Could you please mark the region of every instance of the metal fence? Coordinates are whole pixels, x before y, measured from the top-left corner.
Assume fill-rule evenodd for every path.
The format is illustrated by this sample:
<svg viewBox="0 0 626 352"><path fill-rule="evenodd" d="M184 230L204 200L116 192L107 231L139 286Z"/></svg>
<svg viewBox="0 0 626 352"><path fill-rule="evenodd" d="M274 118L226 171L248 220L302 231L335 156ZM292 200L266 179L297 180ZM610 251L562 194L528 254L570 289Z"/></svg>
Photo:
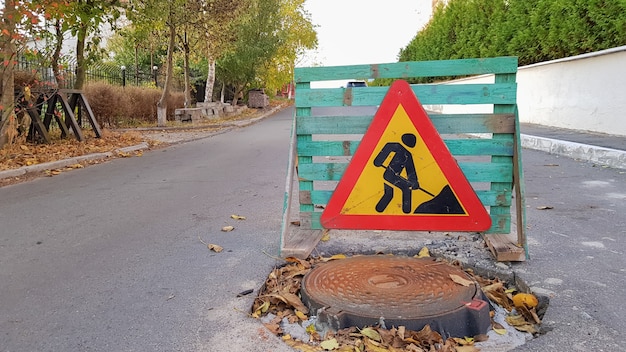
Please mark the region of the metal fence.
<svg viewBox="0 0 626 352"><path fill-rule="evenodd" d="M163 87L165 76L161 74L159 68L155 66L148 70L131 66L119 66L111 64L95 64L86 69L86 82L105 82L112 85L125 86L140 86ZM59 68L60 78L56 79L52 68L49 62L34 60L23 57L19 57L16 63L16 69L34 77L38 81L44 85L65 89L69 89L73 88L76 80L76 70L77 66L75 62L62 63ZM175 89L184 87L184 77L174 77L173 84Z"/></svg>

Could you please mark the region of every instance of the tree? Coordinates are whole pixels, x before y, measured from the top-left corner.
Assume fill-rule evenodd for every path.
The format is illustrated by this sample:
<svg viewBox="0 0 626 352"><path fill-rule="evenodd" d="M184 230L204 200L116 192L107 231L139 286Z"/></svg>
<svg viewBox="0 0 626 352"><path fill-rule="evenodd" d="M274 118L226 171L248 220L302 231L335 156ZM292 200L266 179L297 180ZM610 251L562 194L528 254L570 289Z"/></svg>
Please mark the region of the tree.
<svg viewBox="0 0 626 352"><path fill-rule="evenodd" d="M20 114L26 118L21 121L15 110L15 88L14 81L15 63L19 50L23 49L27 40L43 30L40 19L45 16L42 10L47 6L58 5L56 1L39 1L35 2L18 0L5 0L1 14L0 31L0 47L2 58L0 69L2 76L0 90L0 149L8 143L12 143L18 135L18 129L27 131L30 123L26 114Z"/></svg>
<svg viewBox="0 0 626 352"><path fill-rule="evenodd" d="M216 64L216 60L221 58L227 50L231 48L236 39L236 28L245 19L245 15L251 8L251 0L200 0L200 27L204 31L206 56L208 63L207 81L206 81L204 102L212 102L213 91L215 80Z"/></svg>
<svg viewBox="0 0 626 352"><path fill-rule="evenodd" d="M157 126L165 126L167 121L167 100L171 94L173 74L173 60L176 47L177 30L186 19L185 8L186 0L138 0L132 2L127 15L132 22L141 26L151 26L154 28L164 29L168 35L167 56L165 64L166 68L166 77L161 97L157 105Z"/></svg>
<svg viewBox="0 0 626 352"><path fill-rule="evenodd" d="M270 91L275 92L283 87L284 85L292 82L295 64L297 59L302 57L307 49L314 49L317 45L317 34L311 20L310 14L304 8L304 0L295 0L291 1L282 1L281 6L280 13L282 20L281 31L286 34L282 43L279 47L268 68L267 75L264 79L266 89Z"/></svg>
<svg viewBox="0 0 626 352"><path fill-rule="evenodd" d="M95 52L100 43L100 36L96 35L100 30L102 24L107 22L113 26L120 15L119 8L120 4L119 0L76 0L70 3L69 11L67 19L72 35L76 36L76 80L74 86L75 89L82 89L85 82L86 72L88 64L86 53ZM91 34L91 41L87 40Z"/></svg>
<svg viewBox="0 0 626 352"><path fill-rule="evenodd" d="M237 29L237 39L233 47L217 62L221 79L233 88L233 106L241 98L244 91L251 87L264 87L269 84L273 90L285 83L289 82L293 71L294 59L307 47L313 47L316 43L316 37L309 19L303 9L301 1L273 0L254 0L244 21Z"/></svg>

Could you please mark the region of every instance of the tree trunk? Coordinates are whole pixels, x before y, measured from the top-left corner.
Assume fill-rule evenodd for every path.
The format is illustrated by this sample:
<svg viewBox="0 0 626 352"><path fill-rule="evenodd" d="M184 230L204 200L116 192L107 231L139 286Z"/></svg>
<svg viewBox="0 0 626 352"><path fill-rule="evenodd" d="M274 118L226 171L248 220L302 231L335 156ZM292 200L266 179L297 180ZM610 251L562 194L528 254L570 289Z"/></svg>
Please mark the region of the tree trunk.
<svg viewBox="0 0 626 352"><path fill-rule="evenodd" d="M74 89L82 89L85 83L86 77L86 65L87 63L85 57L85 44L87 33L87 25L81 25L77 33L76 52L76 79L74 85Z"/></svg>
<svg viewBox="0 0 626 352"><path fill-rule="evenodd" d="M176 29L174 24L171 23L168 25L169 29L169 39L167 57L166 61L167 68L165 81L161 98L157 104L157 127L165 127L167 120L167 101L169 97L171 88L171 82L173 74L173 53L175 49Z"/></svg>
<svg viewBox="0 0 626 352"><path fill-rule="evenodd" d="M59 69L59 59L60 59L63 42L63 37L62 24L60 19L57 19L54 25L55 31L55 45L51 64L56 83L58 88L64 87L64 78L61 73Z"/></svg>
<svg viewBox="0 0 626 352"><path fill-rule="evenodd" d="M1 112L0 119L0 148L13 141L17 134L17 122L14 110L14 61L16 58L16 47L13 38L15 34L15 20L17 16L15 2L12 0L5 0L5 6L2 21L0 21L0 42L2 49L2 57L4 64L0 69L1 74L0 101L0 108Z"/></svg>
<svg viewBox="0 0 626 352"><path fill-rule="evenodd" d="M185 40L183 45L184 53L184 82L185 86L184 91L184 107L187 108L191 107L192 103L191 91L190 74L189 64L190 58L190 52L189 43Z"/></svg>
<svg viewBox="0 0 626 352"><path fill-rule="evenodd" d="M215 85L215 72L216 68L215 67L216 61L209 54L209 60L207 80L205 88L205 94L204 101L207 102L212 102L214 83Z"/></svg>

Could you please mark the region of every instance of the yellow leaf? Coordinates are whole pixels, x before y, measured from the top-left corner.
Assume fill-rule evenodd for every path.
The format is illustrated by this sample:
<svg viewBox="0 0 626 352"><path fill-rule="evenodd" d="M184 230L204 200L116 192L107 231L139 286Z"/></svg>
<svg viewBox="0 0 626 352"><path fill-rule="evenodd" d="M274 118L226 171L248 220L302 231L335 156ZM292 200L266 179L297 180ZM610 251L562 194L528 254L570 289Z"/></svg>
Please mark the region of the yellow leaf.
<svg viewBox="0 0 626 352"><path fill-rule="evenodd" d="M513 305L517 308L523 307L528 308L533 308L537 306L538 305L538 301L536 297L532 294L522 293L518 293L512 297Z"/></svg>
<svg viewBox="0 0 626 352"><path fill-rule="evenodd" d="M223 247L220 246L215 244L209 244L207 245L208 249L209 249L217 253L219 253L223 251Z"/></svg>
<svg viewBox="0 0 626 352"><path fill-rule="evenodd" d="M456 346L455 349L458 352L478 352L481 350L473 346L469 345L467 346Z"/></svg>
<svg viewBox="0 0 626 352"><path fill-rule="evenodd" d="M507 331L506 330L506 329L493 328L493 329L497 334L501 335L505 335Z"/></svg>
<svg viewBox="0 0 626 352"><path fill-rule="evenodd" d="M320 241L325 242L329 241L330 239L329 231L326 229L325 229L321 238Z"/></svg>
<svg viewBox="0 0 626 352"><path fill-rule="evenodd" d="M455 283L468 287L475 284L474 283L474 282L470 280L466 279L454 274L449 274L449 276Z"/></svg>
<svg viewBox="0 0 626 352"><path fill-rule="evenodd" d="M24 145L20 145L20 149L24 151L28 151L29 150L28 146Z"/></svg>
<svg viewBox="0 0 626 352"><path fill-rule="evenodd" d="M329 340L326 340L320 343L320 347L324 348L323 349L328 351L333 350L339 348L339 344L335 338L333 338Z"/></svg>
<svg viewBox="0 0 626 352"><path fill-rule="evenodd" d="M311 324L307 326L306 329L305 329L307 333L311 335L312 334L316 333L316 331L315 324Z"/></svg>
<svg viewBox="0 0 626 352"><path fill-rule="evenodd" d="M229 232L234 230L234 227L229 225L230 226L225 226L220 230L224 232Z"/></svg>
<svg viewBox="0 0 626 352"><path fill-rule="evenodd" d="M291 335L289 334L285 334L287 335L283 335L282 338L283 341L289 340L291 339Z"/></svg>
<svg viewBox="0 0 626 352"><path fill-rule="evenodd" d="M85 167L81 164L77 164L79 163L71 165L69 167L74 169L83 168Z"/></svg>
<svg viewBox="0 0 626 352"><path fill-rule="evenodd" d="M303 321L308 319L308 316L300 311L296 309L295 314L299 319Z"/></svg>
<svg viewBox="0 0 626 352"><path fill-rule="evenodd" d="M379 333L375 330L369 327L362 329L360 332L362 335L367 337L378 342L382 341L381 340L381 337Z"/></svg>
<svg viewBox="0 0 626 352"><path fill-rule="evenodd" d="M419 258L430 257L430 254L428 249L425 245L419 252L417 256L415 257Z"/></svg>
<svg viewBox="0 0 626 352"><path fill-rule="evenodd" d="M263 313L267 312L270 306L270 302L269 301L265 301L258 309Z"/></svg>
<svg viewBox="0 0 626 352"><path fill-rule="evenodd" d="M247 218L244 216L242 216L234 214L230 216L232 217L230 218L237 220L244 220Z"/></svg>
<svg viewBox="0 0 626 352"><path fill-rule="evenodd" d="M324 262L328 262L328 261L344 259L347 257L345 254L336 254L332 256L327 258L322 258L320 259Z"/></svg>
<svg viewBox="0 0 626 352"><path fill-rule="evenodd" d="M389 350L387 348L381 347L374 341L365 339L367 340L365 342L366 351L371 352L389 352Z"/></svg>

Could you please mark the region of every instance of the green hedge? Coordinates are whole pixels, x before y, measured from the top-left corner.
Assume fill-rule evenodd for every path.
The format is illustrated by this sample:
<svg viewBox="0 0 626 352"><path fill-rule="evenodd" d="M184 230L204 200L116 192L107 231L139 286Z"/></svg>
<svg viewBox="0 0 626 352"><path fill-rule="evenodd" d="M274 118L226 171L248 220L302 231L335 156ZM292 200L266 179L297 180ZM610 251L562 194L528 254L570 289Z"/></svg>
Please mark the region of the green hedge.
<svg viewBox="0 0 626 352"><path fill-rule="evenodd" d="M519 65L524 65L601 50L626 44L626 0L450 0L447 6L439 6L435 11L432 19L399 54L399 61L414 61L506 56L519 56Z"/></svg>

